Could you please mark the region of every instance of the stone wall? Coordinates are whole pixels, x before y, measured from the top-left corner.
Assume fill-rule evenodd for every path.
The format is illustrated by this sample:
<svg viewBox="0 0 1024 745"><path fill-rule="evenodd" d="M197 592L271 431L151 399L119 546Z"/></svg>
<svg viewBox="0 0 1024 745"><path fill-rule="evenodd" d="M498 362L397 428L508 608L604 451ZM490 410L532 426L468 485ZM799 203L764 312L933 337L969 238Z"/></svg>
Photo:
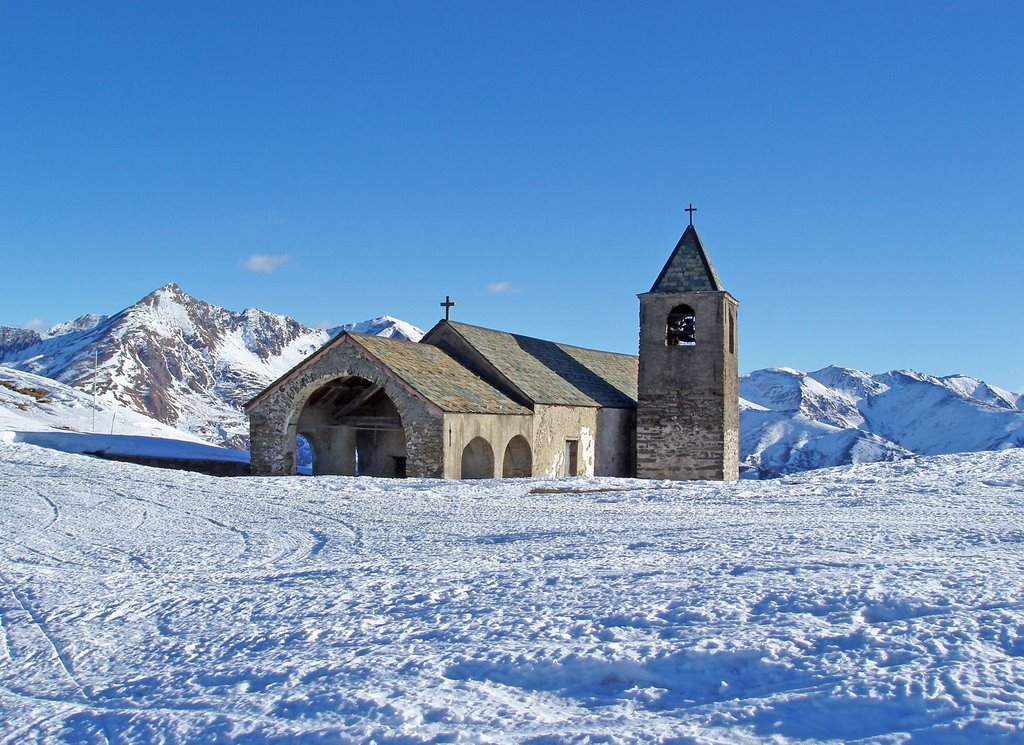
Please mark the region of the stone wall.
<svg viewBox="0 0 1024 745"><path fill-rule="evenodd" d="M536 405L534 413L534 431L533 435L534 453L534 476L565 476L566 440L577 440L577 475L594 476L599 408L585 407Z"/></svg>
<svg viewBox="0 0 1024 745"><path fill-rule="evenodd" d="M291 475L295 468L295 436L298 430L298 421L307 400L316 390L330 381L349 376L356 376L380 385L399 413L405 434L407 459L406 463L407 475L413 477L442 477L444 457L443 432L443 414L439 409L396 378L378 361L348 339L343 338L304 361L274 389L268 392L249 408L252 472L257 475Z"/></svg>
<svg viewBox="0 0 1024 745"><path fill-rule="evenodd" d="M145 466L165 469L190 471L218 477L234 477L251 475L250 467L248 463L233 461L177 458L126 454L112 454L104 452L86 452L85 454L112 461L132 463Z"/></svg>
<svg viewBox="0 0 1024 745"><path fill-rule="evenodd" d="M730 480L738 478L739 446L736 301L726 292L699 292L695 293L648 293L641 295L639 391L636 444L637 474L640 478ZM696 345L692 346L666 345L666 322L671 309L682 304L689 305L695 312Z"/></svg>

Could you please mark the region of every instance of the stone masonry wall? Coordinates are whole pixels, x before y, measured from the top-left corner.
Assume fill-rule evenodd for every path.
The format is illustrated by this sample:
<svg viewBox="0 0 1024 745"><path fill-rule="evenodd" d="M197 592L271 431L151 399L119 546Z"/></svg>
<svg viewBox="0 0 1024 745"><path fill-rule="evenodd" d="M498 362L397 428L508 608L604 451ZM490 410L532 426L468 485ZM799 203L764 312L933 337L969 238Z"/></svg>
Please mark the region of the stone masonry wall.
<svg viewBox="0 0 1024 745"><path fill-rule="evenodd" d="M695 293L648 293L641 296L641 319L639 389L637 417L637 474L640 478L733 480L738 477L739 451L738 392L736 321L737 302L726 292L699 292ZM692 346L666 346L666 324L669 311L681 304L689 305L695 312L696 345Z"/></svg>

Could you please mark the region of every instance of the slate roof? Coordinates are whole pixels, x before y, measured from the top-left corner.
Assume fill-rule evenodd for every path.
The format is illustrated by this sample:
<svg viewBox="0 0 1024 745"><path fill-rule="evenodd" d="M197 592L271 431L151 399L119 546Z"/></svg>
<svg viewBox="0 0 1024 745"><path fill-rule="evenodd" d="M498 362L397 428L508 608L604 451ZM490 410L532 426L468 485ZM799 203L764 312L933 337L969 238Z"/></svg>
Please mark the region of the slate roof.
<svg viewBox="0 0 1024 745"><path fill-rule="evenodd" d="M538 404L620 408L636 408L638 357L630 355L592 350L447 320L449 325L533 402Z"/></svg>
<svg viewBox="0 0 1024 745"><path fill-rule="evenodd" d="M374 336L348 334L352 341L364 348L415 390L446 412L526 415L531 412L491 386L440 349L429 345Z"/></svg>
<svg viewBox="0 0 1024 745"><path fill-rule="evenodd" d="M687 227L658 277L651 288L651 292L672 293L711 291L723 291L724 288L692 223Z"/></svg>

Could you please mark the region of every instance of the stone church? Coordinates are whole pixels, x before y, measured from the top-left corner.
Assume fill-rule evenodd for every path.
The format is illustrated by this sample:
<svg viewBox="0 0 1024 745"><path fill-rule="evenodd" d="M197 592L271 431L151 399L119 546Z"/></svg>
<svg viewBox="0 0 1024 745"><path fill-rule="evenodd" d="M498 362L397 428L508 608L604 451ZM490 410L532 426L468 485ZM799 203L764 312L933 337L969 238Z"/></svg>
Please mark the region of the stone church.
<svg viewBox="0 0 1024 745"><path fill-rule="evenodd" d="M345 333L328 342L245 405L250 421L252 471L259 475L287 475L295 472L296 435L304 436L312 449L314 474L328 474L465 479L541 476L633 476L656 479L737 479L738 471L737 301L724 289L691 221L650 290L640 295L640 356L596 351L448 320L439 321L418 343Z"/></svg>

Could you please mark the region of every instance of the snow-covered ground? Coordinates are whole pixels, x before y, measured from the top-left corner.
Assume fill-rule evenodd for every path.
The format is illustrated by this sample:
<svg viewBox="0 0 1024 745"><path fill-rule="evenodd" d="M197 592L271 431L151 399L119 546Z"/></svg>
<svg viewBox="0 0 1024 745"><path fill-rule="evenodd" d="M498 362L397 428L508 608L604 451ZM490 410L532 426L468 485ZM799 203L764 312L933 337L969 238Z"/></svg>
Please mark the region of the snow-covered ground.
<svg viewBox="0 0 1024 745"><path fill-rule="evenodd" d="M249 464L249 453L191 441L143 436L96 434L61 432L34 432L0 431L0 442L13 443L26 443L69 453L107 456L155 458L159 459L213 461L226 461Z"/></svg>
<svg viewBox="0 0 1024 745"><path fill-rule="evenodd" d="M763 482L673 484L612 479L520 480L483 482L395 481L340 477L220 479L96 460L21 444L0 444L0 742L26 742L760 742L821 741L961 743L1024 742L1024 450L922 458L820 471ZM569 493L530 493L541 487L603 490Z"/></svg>

